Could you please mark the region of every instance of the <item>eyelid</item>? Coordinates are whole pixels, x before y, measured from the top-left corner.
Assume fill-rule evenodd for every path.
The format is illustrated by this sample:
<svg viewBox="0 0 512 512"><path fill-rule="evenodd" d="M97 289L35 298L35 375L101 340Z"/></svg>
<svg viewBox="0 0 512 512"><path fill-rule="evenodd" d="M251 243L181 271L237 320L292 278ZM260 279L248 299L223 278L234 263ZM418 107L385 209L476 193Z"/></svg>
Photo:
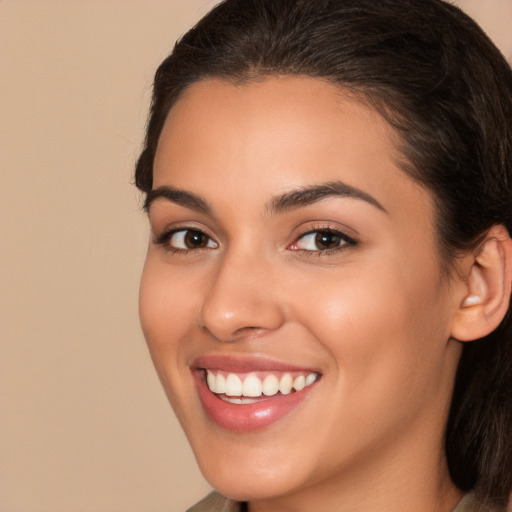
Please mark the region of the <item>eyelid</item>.
<svg viewBox="0 0 512 512"><path fill-rule="evenodd" d="M181 253L186 253L190 251L198 251L204 249L214 249L219 247L219 243L214 236L209 233L209 230L204 227L190 224L179 225L169 226L162 230L160 234L156 234L152 242L156 245L165 246L166 250ZM169 243L173 236L181 232L197 232L202 234L215 244L215 247L180 248L171 246Z"/></svg>
<svg viewBox="0 0 512 512"><path fill-rule="evenodd" d="M169 221L165 222L163 218L150 223L151 231L153 235L155 243L159 239L164 237L170 233L185 230L198 231L202 232L211 238L215 238L210 228L203 223L198 221L185 219L181 220L177 219L173 221Z"/></svg>
<svg viewBox="0 0 512 512"><path fill-rule="evenodd" d="M211 237L205 233L201 231L193 229L180 229L169 232L168 242L170 246L176 249L190 250L208 248L217 248L218 244ZM206 247L176 247L171 245L171 239L177 238L176 242L180 240L185 244L187 234L192 234L190 233L199 234L206 238ZM181 234L181 236L177 236Z"/></svg>
<svg viewBox="0 0 512 512"><path fill-rule="evenodd" d="M295 235L293 239L294 241L288 246L289 250L312 254L325 255L344 250L350 247L353 247L359 245L358 240L346 233L347 232L339 227L324 223L311 226ZM328 233L340 237L343 243L334 248L327 249L306 249L298 247L295 247L299 241L310 235L317 234L319 233Z"/></svg>

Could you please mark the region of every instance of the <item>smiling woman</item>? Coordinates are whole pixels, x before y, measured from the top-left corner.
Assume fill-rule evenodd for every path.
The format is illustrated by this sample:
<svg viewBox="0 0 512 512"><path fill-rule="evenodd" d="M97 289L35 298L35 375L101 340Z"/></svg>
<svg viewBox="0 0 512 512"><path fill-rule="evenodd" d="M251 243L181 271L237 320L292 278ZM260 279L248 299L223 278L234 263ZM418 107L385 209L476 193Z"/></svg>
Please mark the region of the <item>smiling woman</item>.
<svg viewBox="0 0 512 512"><path fill-rule="evenodd" d="M226 0L183 37L157 71L146 145L137 165L136 183L145 193L152 234L139 292L141 321L155 367L207 480L218 491L191 510L310 511L448 511L504 510L512 485L511 393L512 341L509 315L512 273L512 173L512 72L481 30L457 8L437 0Z"/></svg>

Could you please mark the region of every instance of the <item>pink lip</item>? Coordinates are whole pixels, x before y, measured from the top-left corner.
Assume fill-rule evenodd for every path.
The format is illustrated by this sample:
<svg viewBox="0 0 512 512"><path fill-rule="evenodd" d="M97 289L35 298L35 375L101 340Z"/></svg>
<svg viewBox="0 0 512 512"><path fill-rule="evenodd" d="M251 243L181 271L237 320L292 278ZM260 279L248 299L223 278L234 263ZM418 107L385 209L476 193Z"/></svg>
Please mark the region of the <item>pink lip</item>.
<svg viewBox="0 0 512 512"><path fill-rule="evenodd" d="M227 372L240 373L244 373L260 371L296 371L315 372L320 373L315 369L292 365L262 357L256 357L216 355L211 355L207 356L201 356L195 359L191 365L192 368L207 368L213 370L222 370Z"/></svg>
<svg viewBox="0 0 512 512"><path fill-rule="evenodd" d="M222 371L244 373L254 371L303 371L303 368L283 364L263 358L255 358L251 359L220 356L206 356L195 359L193 367L193 373L196 383L200 400L205 411L211 420L219 426L228 430L240 432L249 432L270 426L291 412L300 404L315 385L308 386L302 390L286 395L278 394L256 403L248 404L234 404L226 402L210 391L205 382L205 372L203 368L224 370Z"/></svg>

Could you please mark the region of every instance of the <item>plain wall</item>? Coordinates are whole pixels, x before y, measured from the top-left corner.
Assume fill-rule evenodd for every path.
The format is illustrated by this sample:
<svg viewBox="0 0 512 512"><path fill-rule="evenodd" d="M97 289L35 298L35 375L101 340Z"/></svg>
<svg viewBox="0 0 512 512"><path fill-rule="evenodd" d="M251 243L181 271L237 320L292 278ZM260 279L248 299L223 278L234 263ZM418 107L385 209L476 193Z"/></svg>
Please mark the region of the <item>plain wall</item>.
<svg viewBox="0 0 512 512"><path fill-rule="evenodd" d="M134 164L141 146L153 72L179 35L214 3L203 0L0 0L0 449L0 512L178 512L208 491L156 377L138 324L137 285L147 243L147 228L138 193L131 183ZM468 0L461 2L499 44L508 57L512 57L512 0Z"/></svg>

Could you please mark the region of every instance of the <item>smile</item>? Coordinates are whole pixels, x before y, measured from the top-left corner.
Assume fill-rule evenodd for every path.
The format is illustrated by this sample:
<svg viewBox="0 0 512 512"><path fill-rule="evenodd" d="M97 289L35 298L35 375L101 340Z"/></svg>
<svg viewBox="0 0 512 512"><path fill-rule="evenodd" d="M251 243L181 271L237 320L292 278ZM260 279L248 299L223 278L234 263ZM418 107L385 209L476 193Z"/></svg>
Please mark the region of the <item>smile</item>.
<svg viewBox="0 0 512 512"><path fill-rule="evenodd" d="M229 373L206 369L206 380L209 390L217 395L223 400L230 403L241 404L255 403L255 402L278 394L287 395L293 392L300 391L311 385L317 380L318 374L314 372L304 372L300 373L294 372L254 372L242 374L236 373Z"/></svg>
<svg viewBox="0 0 512 512"><path fill-rule="evenodd" d="M243 359L221 356L223 357L202 357L197 359L191 367L195 380L198 394L203 409L208 419L217 426L229 431L242 432L256 431L272 425L297 409L316 386L321 376L320 372L309 369L303 369L260 358Z"/></svg>

